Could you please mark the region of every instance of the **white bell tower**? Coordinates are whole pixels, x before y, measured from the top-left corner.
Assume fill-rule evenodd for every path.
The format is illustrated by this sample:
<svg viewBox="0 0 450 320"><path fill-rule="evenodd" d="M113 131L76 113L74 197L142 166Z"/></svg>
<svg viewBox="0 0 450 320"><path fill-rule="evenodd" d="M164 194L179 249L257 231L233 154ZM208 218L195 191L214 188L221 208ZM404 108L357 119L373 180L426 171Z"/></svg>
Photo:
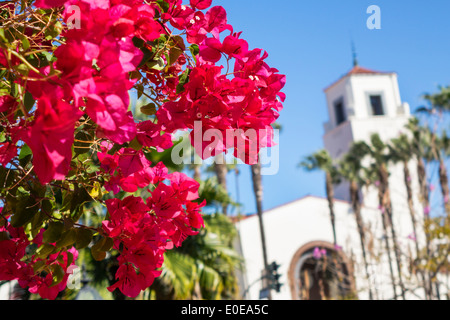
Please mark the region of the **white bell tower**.
<svg viewBox="0 0 450 320"><path fill-rule="evenodd" d="M355 63L350 71L326 88L324 90L326 97L329 117L329 121L324 124L325 133L323 137L325 147L334 159L338 159L346 153L353 142L362 140L368 142L370 137L373 133L378 133L382 140L386 141L399 135L399 133L405 131L405 127L410 117L410 109L408 104L401 101L397 79L397 74L393 72L380 72L364 68ZM335 188L335 198L349 201L348 185L344 183Z"/></svg>

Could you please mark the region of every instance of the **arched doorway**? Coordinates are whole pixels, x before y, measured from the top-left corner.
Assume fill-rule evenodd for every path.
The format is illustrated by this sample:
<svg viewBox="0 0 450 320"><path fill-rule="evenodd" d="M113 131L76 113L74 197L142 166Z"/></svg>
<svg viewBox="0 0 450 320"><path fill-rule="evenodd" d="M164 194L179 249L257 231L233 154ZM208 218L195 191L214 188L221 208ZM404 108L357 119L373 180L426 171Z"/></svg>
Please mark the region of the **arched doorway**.
<svg viewBox="0 0 450 320"><path fill-rule="evenodd" d="M352 266L350 262L343 252L334 248L333 244L322 241L315 241L302 246L295 254L291 262L288 275L292 298L295 300L330 300L355 299L356 297Z"/></svg>

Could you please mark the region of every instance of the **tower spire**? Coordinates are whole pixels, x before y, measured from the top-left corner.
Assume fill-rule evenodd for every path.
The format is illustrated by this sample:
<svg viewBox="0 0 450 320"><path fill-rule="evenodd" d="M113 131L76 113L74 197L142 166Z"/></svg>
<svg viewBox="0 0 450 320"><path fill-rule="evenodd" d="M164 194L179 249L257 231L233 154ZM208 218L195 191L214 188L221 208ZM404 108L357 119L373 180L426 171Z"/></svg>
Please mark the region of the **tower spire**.
<svg viewBox="0 0 450 320"><path fill-rule="evenodd" d="M358 65L358 63L356 50L355 45L353 39L351 41L352 53L353 63L353 67L359 66Z"/></svg>

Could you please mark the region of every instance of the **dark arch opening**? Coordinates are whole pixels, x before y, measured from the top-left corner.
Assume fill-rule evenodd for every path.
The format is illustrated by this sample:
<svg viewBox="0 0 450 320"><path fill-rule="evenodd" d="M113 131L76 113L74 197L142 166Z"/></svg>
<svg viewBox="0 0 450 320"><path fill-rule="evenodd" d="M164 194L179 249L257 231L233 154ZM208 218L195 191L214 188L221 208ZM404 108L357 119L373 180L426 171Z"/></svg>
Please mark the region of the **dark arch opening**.
<svg viewBox="0 0 450 320"><path fill-rule="evenodd" d="M354 288L354 280L351 265L345 255L341 250L336 250L332 243L322 242L312 242L299 249L292 260L289 275L293 299L308 300L331 300L356 299L356 294Z"/></svg>

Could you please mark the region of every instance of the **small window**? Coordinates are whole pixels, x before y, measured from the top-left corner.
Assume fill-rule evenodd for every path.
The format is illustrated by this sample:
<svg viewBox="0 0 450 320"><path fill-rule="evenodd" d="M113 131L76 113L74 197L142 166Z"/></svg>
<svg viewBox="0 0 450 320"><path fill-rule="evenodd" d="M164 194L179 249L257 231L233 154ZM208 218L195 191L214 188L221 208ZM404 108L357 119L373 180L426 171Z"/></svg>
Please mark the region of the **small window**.
<svg viewBox="0 0 450 320"><path fill-rule="evenodd" d="M344 108L344 104L342 99L339 100L334 103L335 112L336 122L337 126L338 125L346 121L346 117Z"/></svg>
<svg viewBox="0 0 450 320"><path fill-rule="evenodd" d="M382 99L381 95L370 95L370 102L372 113L372 115L377 116L384 115L383 107L382 103Z"/></svg>

